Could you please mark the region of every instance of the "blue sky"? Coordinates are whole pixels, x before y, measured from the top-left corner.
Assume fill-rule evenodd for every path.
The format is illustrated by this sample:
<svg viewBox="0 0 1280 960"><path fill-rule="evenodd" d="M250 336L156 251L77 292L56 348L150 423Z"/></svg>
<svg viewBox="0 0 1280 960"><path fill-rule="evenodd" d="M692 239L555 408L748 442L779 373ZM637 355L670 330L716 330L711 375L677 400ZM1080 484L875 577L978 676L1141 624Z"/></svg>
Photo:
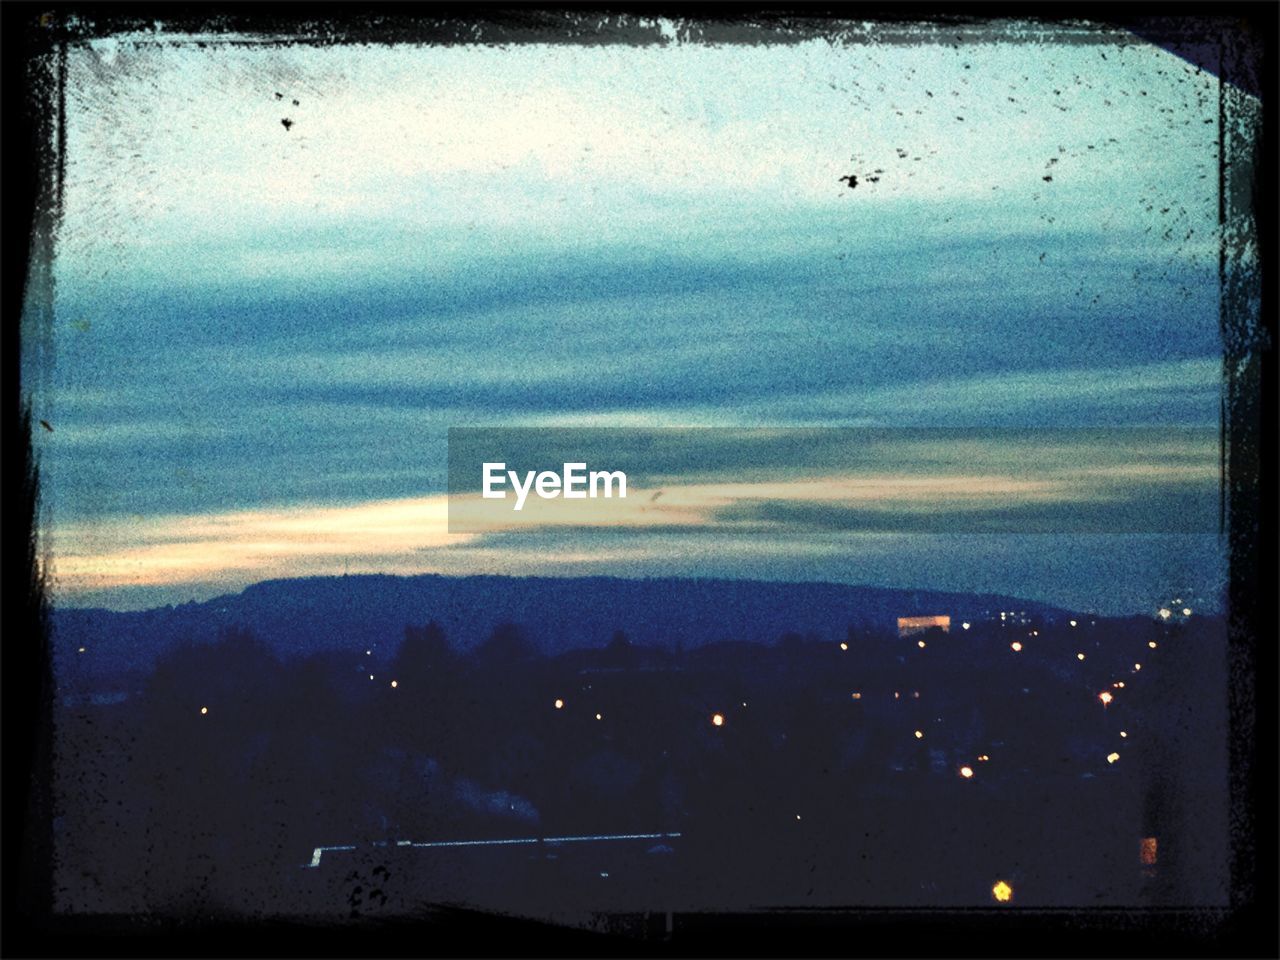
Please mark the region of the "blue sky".
<svg viewBox="0 0 1280 960"><path fill-rule="evenodd" d="M68 71L66 210L57 238L51 354L28 354L39 414L56 428L38 437L46 475L46 522L59 601L129 606L226 592L268 575L354 571L695 573L827 579L993 589L1106 610L1140 605L1171 576L1209 592L1223 577L1218 541L1130 540L1130 580L1045 571L1044 562L1007 563L1008 541L973 541L965 573L924 543L782 533L750 545L608 538L458 541L439 530L446 428L459 425L834 426L1216 425L1221 365L1217 273L1217 80L1162 50L1083 29L1084 41L886 44L873 42L740 45L398 47L206 46L172 37L121 37L72 50ZM280 539L280 518L344 534ZM419 519L409 539L385 542L407 509ZM208 525L238 537L209 550ZM218 561L174 561L174 548Z"/></svg>

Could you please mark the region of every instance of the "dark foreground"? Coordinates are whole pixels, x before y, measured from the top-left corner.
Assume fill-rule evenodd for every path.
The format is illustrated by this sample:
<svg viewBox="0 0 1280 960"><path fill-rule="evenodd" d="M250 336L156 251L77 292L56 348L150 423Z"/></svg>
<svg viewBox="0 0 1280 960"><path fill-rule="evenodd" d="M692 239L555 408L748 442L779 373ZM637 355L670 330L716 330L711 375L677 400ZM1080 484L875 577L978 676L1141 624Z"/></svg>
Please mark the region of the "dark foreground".
<svg viewBox="0 0 1280 960"><path fill-rule="evenodd" d="M808 907L1175 907L1225 904L1228 870L1225 636L1218 618L1003 620L995 614L979 623L905 635L872 624L839 629L835 639L791 633L772 645L713 643L687 653L631 645L621 633L597 649L540 657L512 625L498 625L488 641L462 656L435 625L410 626L380 659L368 637L352 637L347 649L283 658L247 632L228 631L217 643L177 644L150 675L125 677L111 689L64 683L57 709L55 907L59 912L170 917L287 916L346 921L416 915L433 905L454 904L589 927L603 914L638 916L658 936L682 913Z"/></svg>

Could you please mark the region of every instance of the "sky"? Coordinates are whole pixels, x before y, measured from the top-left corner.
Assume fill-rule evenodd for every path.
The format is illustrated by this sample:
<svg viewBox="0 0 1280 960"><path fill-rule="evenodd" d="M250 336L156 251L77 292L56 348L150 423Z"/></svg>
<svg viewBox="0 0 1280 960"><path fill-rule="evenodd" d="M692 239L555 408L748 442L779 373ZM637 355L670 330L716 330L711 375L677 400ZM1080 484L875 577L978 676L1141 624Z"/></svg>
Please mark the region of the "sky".
<svg viewBox="0 0 1280 960"><path fill-rule="evenodd" d="M668 23L656 45L241 46L162 34L91 41L68 55L64 213L55 238L53 325L25 336L27 382L34 385L44 486L43 525L57 603L131 608L216 596L268 577L359 571L748 576L1003 592L1106 613L1154 608L1165 593L1199 593L1212 606L1226 573L1217 530L1153 525L1110 537L1074 528L1008 535L869 532L818 521L796 489L741 494L772 517L768 530L725 531L724 501L704 498L696 530L617 528L449 532L445 438L448 427L538 427L1217 428L1220 398L1216 77L1132 37L1087 30L1033 44L1015 28L966 42L891 43L878 36L735 45L680 42Z"/></svg>

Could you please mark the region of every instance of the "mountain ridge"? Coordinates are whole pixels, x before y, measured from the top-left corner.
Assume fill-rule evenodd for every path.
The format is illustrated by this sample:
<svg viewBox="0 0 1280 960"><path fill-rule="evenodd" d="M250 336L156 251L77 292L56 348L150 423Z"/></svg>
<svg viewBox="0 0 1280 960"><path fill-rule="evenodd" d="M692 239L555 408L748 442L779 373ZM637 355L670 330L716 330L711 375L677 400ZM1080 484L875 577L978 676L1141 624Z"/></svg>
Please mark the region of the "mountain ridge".
<svg viewBox="0 0 1280 960"><path fill-rule="evenodd" d="M898 616L949 614L955 619L979 619L992 610L1016 610L1053 618L1067 612L1047 604L1000 595L841 584L819 581L793 582L714 578L530 577L504 575L352 574L264 580L218 598L134 611L113 611L102 608L55 607L52 613L55 658L82 657L79 648L117 669L148 669L165 650L186 641L207 643L232 626L250 629L278 655L288 657L361 645L385 655L400 643L405 625L439 621L456 650L471 650L502 623L516 623L539 651L551 654L603 645L616 630L624 630L636 645L691 648L723 640L772 643L785 633L843 636L850 625L880 630L894 628Z"/></svg>

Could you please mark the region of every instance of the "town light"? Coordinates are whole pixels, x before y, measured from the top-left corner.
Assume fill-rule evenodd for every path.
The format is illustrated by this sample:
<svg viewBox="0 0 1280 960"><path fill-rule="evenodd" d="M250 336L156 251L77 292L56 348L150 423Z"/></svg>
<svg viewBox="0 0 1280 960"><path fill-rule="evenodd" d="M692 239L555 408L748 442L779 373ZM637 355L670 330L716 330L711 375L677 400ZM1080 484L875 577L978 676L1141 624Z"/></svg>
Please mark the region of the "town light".
<svg viewBox="0 0 1280 960"><path fill-rule="evenodd" d="M208 714L208 710L207 706L201 706L200 711L201 715L206 715Z"/></svg>
<svg viewBox="0 0 1280 960"><path fill-rule="evenodd" d="M842 642L838 645L842 651L848 651L848 646L847 642Z"/></svg>
<svg viewBox="0 0 1280 960"><path fill-rule="evenodd" d="M997 902L1004 903L1011 901L1013 894L1013 889L1005 880L999 880L992 888L991 892L993 897Z"/></svg>
<svg viewBox="0 0 1280 960"><path fill-rule="evenodd" d="M711 720L712 724L717 727L723 726L725 719L723 715L719 713L712 714Z"/></svg>
<svg viewBox="0 0 1280 960"><path fill-rule="evenodd" d="M394 680L393 679L390 683L390 687L394 689L398 687L398 681Z"/></svg>
<svg viewBox="0 0 1280 960"><path fill-rule="evenodd" d="M1112 752L1106 757L1108 764L1113 764L1119 760L1120 756L1117 752Z"/></svg>
<svg viewBox="0 0 1280 960"><path fill-rule="evenodd" d="M1156 649L1158 645L1156 641L1148 641L1148 647L1151 649Z"/></svg>
<svg viewBox="0 0 1280 960"><path fill-rule="evenodd" d="M1114 698L1112 694L1107 691L1103 691L1098 695L1098 699L1105 705L1111 703Z"/></svg>
<svg viewBox="0 0 1280 960"><path fill-rule="evenodd" d="M1158 854L1158 839L1155 837L1146 837L1141 839L1140 846L1140 862L1144 865L1150 866L1157 864Z"/></svg>
<svg viewBox="0 0 1280 960"><path fill-rule="evenodd" d="M1079 661L1083 661L1086 659L1086 655L1082 652L1078 652L1076 656Z"/></svg>
<svg viewBox="0 0 1280 960"><path fill-rule="evenodd" d="M915 730L914 735L916 739L923 739L924 735L923 731L919 730Z"/></svg>
<svg viewBox="0 0 1280 960"><path fill-rule="evenodd" d="M1012 650L1015 652L1020 652L1023 648L1022 642L1015 641L1010 644Z"/></svg>
<svg viewBox="0 0 1280 960"><path fill-rule="evenodd" d="M564 701L558 697L554 702L554 707L558 710L564 708Z"/></svg>
<svg viewBox="0 0 1280 960"><path fill-rule="evenodd" d="M966 765L960 767L958 772L961 777L965 779L971 779L974 775L974 771L970 766Z"/></svg>

